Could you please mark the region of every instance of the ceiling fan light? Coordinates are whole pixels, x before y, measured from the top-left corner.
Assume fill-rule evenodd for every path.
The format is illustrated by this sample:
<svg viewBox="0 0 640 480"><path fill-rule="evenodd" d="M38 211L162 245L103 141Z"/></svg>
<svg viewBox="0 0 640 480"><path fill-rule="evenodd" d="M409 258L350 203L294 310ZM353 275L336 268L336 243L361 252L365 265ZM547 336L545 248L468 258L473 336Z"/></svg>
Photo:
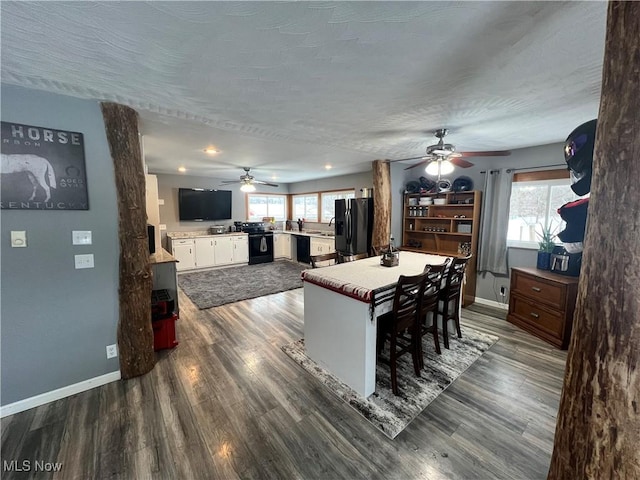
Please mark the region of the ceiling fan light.
<svg viewBox="0 0 640 480"><path fill-rule="evenodd" d="M455 169L454 165L449 161L445 160L441 162L440 168L441 174L446 175L453 173L454 169Z"/></svg>
<svg viewBox="0 0 640 480"><path fill-rule="evenodd" d="M436 176L440 174L441 175L448 175L454 171L454 165L450 161L446 160L437 160L429 163L425 170L428 175Z"/></svg>
<svg viewBox="0 0 640 480"><path fill-rule="evenodd" d="M256 187L251 183L245 183L241 185L240 190L245 193L254 192L256 191Z"/></svg>

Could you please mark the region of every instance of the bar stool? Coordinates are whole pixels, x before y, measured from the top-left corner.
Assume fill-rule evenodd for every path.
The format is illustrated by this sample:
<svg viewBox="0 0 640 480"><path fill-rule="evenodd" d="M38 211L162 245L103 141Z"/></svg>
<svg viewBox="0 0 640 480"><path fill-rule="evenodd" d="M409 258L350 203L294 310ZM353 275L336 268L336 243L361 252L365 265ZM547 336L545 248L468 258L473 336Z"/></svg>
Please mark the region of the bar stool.
<svg viewBox="0 0 640 480"><path fill-rule="evenodd" d="M335 252L331 253L312 256L310 258L312 268L318 268L322 266L328 266L334 264L338 262L338 254ZM328 265L318 265L323 262L328 262Z"/></svg>
<svg viewBox="0 0 640 480"><path fill-rule="evenodd" d="M367 258L369 257L368 253L363 253L357 254L347 255L340 253L338 253L338 263L345 263Z"/></svg>
<svg viewBox="0 0 640 480"><path fill-rule="evenodd" d="M439 300L443 275L451 262L451 257L440 265L426 265L423 272L427 274L424 292L422 299L420 319L421 337L429 333L433 334L436 353L441 354L441 350L439 342L438 325L437 321ZM421 354L420 358L424 367L422 354ZM431 319L428 318L431 313Z"/></svg>
<svg viewBox="0 0 640 480"><path fill-rule="evenodd" d="M454 258L447 272L445 284L441 291L439 299L439 312L442 317L442 328L445 348L449 349L448 328L448 321L454 320L458 338L462 338L460 326L460 297L467 263L471 256L468 257Z"/></svg>
<svg viewBox="0 0 640 480"><path fill-rule="evenodd" d="M377 353L379 357L383 350L387 339L390 339L390 352L389 359L381 358L379 360L390 365L392 390L394 395L398 395L397 372L397 362L399 357L406 353L411 353L415 375L420 377L421 359L421 336L419 324L420 307L424 291L427 274L423 273L415 276L400 276L395 290L392 310L378 317Z"/></svg>

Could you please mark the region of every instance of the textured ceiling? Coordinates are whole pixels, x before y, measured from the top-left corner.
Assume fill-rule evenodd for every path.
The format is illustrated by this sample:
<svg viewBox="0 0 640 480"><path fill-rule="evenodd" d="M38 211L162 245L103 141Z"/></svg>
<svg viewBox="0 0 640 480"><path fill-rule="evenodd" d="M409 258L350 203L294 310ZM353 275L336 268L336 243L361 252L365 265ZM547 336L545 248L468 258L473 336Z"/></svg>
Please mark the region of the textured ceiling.
<svg viewBox="0 0 640 480"><path fill-rule="evenodd" d="M373 159L415 157L436 141L431 132L444 126L451 129L447 140L463 151L513 149L562 141L575 126L597 115L606 22L606 2L84 2L1 2L2 82L81 97L108 100L130 105L140 113L147 164L152 173L173 173L183 164L190 174L232 179L243 173L240 167L250 166L258 179L292 182L368 170ZM223 151L213 158L202 152L209 143ZM324 168L326 162L335 166L329 173Z"/></svg>

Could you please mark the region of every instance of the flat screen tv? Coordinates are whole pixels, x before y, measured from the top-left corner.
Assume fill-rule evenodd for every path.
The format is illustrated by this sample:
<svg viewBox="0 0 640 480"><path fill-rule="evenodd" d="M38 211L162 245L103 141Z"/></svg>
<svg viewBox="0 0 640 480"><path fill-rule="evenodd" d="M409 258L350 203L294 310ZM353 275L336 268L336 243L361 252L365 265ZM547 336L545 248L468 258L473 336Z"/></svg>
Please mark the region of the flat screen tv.
<svg viewBox="0 0 640 480"><path fill-rule="evenodd" d="M182 221L200 221L223 220L232 218L231 213L232 191L218 190L179 188L179 219Z"/></svg>

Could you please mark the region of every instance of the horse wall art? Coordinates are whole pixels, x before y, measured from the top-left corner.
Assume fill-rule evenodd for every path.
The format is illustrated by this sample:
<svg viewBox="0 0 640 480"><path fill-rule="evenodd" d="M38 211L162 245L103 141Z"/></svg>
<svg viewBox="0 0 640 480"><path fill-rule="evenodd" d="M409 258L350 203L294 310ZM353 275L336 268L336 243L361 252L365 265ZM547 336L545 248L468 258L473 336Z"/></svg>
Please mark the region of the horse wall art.
<svg viewBox="0 0 640 480"><path fill-rule="evenodd" d="M25 173L33 188L32 193L27 201L34 201L37 194L38 186L42 189L45 195L44 202L50 201L51 195L51 188L56 188L56 180L55 173L51 164L46 158L31 154L1 154L0 173L4 175L8 174Z"/></svg>

